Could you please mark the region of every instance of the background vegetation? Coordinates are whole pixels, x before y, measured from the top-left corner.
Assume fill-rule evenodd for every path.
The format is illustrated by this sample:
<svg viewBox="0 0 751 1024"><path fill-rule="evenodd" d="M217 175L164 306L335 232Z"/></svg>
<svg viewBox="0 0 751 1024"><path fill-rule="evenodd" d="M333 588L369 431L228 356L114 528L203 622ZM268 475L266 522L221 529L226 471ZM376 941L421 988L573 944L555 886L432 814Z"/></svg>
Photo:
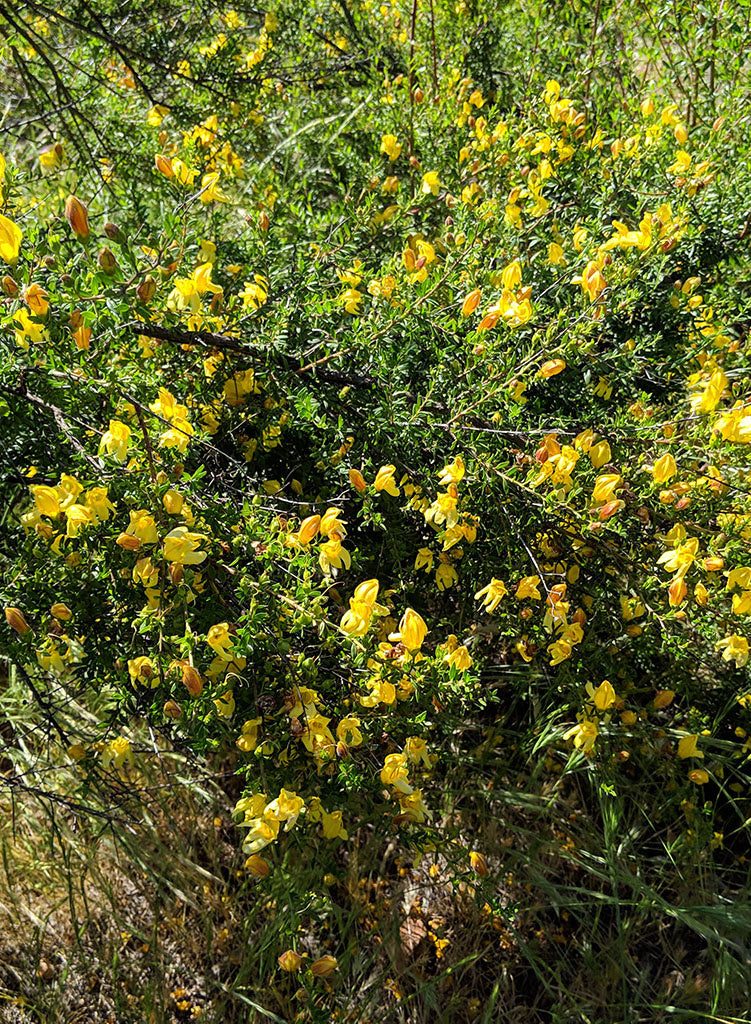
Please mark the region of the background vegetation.
<svg viewBox="0 0 751 1024"><path fill-rule="evenodd" d="M613 1022L750 1019L749 786L751 561L749 337L749 4L285 1L269 9L160 2L0 6L0 73L4 85L0 171L0 435L3 447L0 551L2 758L0 1020L15 1021L426 1021Z"/></svg>

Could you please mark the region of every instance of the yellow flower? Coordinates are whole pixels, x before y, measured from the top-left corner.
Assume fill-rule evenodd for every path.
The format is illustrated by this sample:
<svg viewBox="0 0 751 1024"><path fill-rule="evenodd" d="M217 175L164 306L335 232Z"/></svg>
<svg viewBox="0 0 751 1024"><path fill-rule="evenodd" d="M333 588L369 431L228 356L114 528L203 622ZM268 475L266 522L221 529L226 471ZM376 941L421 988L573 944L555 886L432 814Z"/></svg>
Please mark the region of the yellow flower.
<svg viewBox="0 0 751 1024"><path fill-rule="evenodd" d="M131 433L131 428L118 420L110 420L108 430L102 435L99 446L99 454L111 454L118 462L122 462L126 459L129 440Z"/></svg>
<svg viewBox="0 0 751 1024"><path fill-rule="evenodd" d="M130 678L134 683L138 682L153 688L157 687L160 682L159 675L155 672L152 660L147 656L140 656L133 659L129 659L127 664Z"/></svg>
<svg viewBox="0 0 751 1024"><path fill-rule="evenodd" d="M26 620L22 611L15 607L9 606L5 608L5 616L8 623L17 633L22 634L29 632L31 628Z"/></svg>
<svg viewBox="0 0 751 1024"><path fill-rule="evenodd" d="M671 479L677 473L677 467L675 459L670 453L666 453L655 461L652 472L655 483L661 484Z"/></svg>
<svg viewBox="0 0 751 1024"><path fill-rule="evenodd" d="M463 302L461 310L461 314L464 318L470 316L476 309L479 304L481 297L481 289L478 288L468 293Z"/></svg>
<svg viewBox="0 0 751 1024"><path fill-rule="evenodd" d="M207 557L207 553L198 550L200 543L206 539L202 534L189 532L187 526L179 526L168 533L164 539L164 556L171 563L182 565L192 565L201 564Z"/></svg>
<svg viewBox="0 0 751 1024"><path fill-rule="evenodd" d="M395 465L385 465L380 468L376 476L374 483L374 487L377 491L386 490L387 493L397 498L400 493L395 481L394 476L396 469Z"/></svg>
<svg viewBox="0 0 751 1024"><path fill-rule="evenodd" d="M450 563L448 555L442 554L439 557L439 564L435 576L436 582L438 589L442 591L448 589L458 582L458 574L454 566Z"/></svg>
<svg viewBox="0 0 751 1024"><path fill-rule="evenodd" d="M622 477L618 474L602 474L596 479L593 494L593 499L595 503L600 504L607 502L611 499L616 489L622 485Z"/></svg>
<svg viewBox="0 0 751 1024"><path fill-rule="evenodd" d="M430 171L424 174L422 182L422 192L425 194L437 195L441 185L439 178L438 173L434 171Z"/></svg>
<svg viewBox="0 0 751 1024"><path fill-rule="evenodd" d="M111 513L115 513L115 507L109 499L107 487L94 487L87 491L85 497L85 503L87 507L91 509L97 519L101 522L107 521Z"/></svg>
<svg viewBox="0 0 751 1024"><path fill-rule="evenodd" d="M401 153L402 147L394 135L388 134L383 136L381 142L380 153L387 155L391 162L395 162Z"/></svg>
<svg viewBox="0 0 751 1024"><path fill-rule="evenodd" d="M693 757L703 758L705 754L697 749L698 739L698 734L684 735L678 742L678 756L682 759Z"/></svg>
<svg viewBox="0 0 751 1024"><path fill-rule="evenodd" d="M216 202L229 202L228 198L220 189L218 185L220 175L219 171L203 175L201 187L200 198L203 203Z"/></svg>
<svg viewBox="0 0 751 1024"><path fill-rule="evenodd" d="M456 456L452 462L444 467L439 475L439 483L443 486L460 483L465 474L465 466L461 456Z"/></svg>
<svg viewBox="0 0 751 1024"><path fill-rule="evenodd" d="M466 646L461 645L456 647L453 651L445 655L444 661L461 672L468 670L472 666L473 661Z"/></svg>
<svg viewBox="0 0 751 1024"><path fill-rule="evenodd" d="M493 577L488 585L476 592L474 596L476 601L482 599L485 610L492 614L496 609L500 603L503 597L507 596L508 592L504 581Z"/></svg>
<svg viewBox="0 0 751 1024"><path fill-rule="evenodd" d="M563 736L563 740L573 739L574 747L588 753L592 753L599 731L597 722L584 717L578 724L567 731Z"/></svg>
<svg viewBox="0 0 751 1024"><path fill-rule="evenodd" d="M427 573L432 570L434 559L434 555L430 548L424 547L418 550L414 566L416 570L424 569Z"/></svg>
<svg viewBox="0 0 751 1024"><path fill-rule="evenodd" d="M232 657L233 641L230 635L228 623L222 622L211 627L208 632L206 640L209 646L225 661L230 661Z"/></svg>
<svg viewBox="0 0 751 1024"><path fill-rule="evenodd" d="M342 822L343 815L342 811L336 811L329 813L322 809L322 822L324 838L329 839L341 838L346 840L348 836Z"/></svg>
<svg viewBox="0 0 751 1024"><path fill-rule="evenodd" d="M733 634L722 639L715 644L716 649L722 650L722 659L726 661L734 660L737 668L745 666L748 661L749 653L749 644L746 638L736 634Z"/></svg>
<svg viewBox="0 0 751 1024"><path fill-rule="evenodd" d="M540 582L540 577L536 575L522 578L517 585L515 596L518 600L522 600L528 598L535 600L540 600L542 599L538 586Z"/></svg>
<svg viewBox="0 0 751 1024"><path fill-rule="evenodd" d="M153 127L159 127L168 112L168 108L157 103L155 106L151 107L147 113L147 122Z"/></svg>
<svg viewBox="0 0 751 1024"><path fill-rule="evenodd" d="M598 686L596 690L592 689L591 696L592 700L596 708L600 711L604 711L616 702L616 694L612 685L609 681L605 680Z"/></svg>
<svg viewBox="0 0 751 1024"><path fill-rule="evenodd" d="M19 227L13 222L4 216L0 214L0 258L13 267L17 261L21 242L23 237L23 233Z"/></svg>
<svg viewBox="0 0 751 1024"><path fill-rule="evenodd" d="M553 359L545 362L540 368L538 372L539 376L546 379L562 372L566 367L565 361L561 359Z"/></svg>
<svg viewBox="0 0 751 1024"><path fill-rule="evenodd" d="M65 509L66 523L66 537L74 538L79 535L80 530L83 526L94 525L96 520L92 511L84 506L79 504L72 504Z"/></svg>
<svg viewBox="0 0 751 1024"><path fill-rule="evenodd" d="M349 470L348 477L351 484L356 490L362 493L367 489L367 485L362 473L358 470L353 468Z"/></svg>
<svg viewBox="0 0 751 1024"><path fill-rule="evenodd" d="M296 535L298 543L304 546L310 543L319 531L321 520L321 515L312 515L303 520Z"/></svg>
<svg viewBox="0 0 751 1024"><path fill-rule="evenodd" d="M392 787L401 793L408 794L412 792L412 788L408 781L407 756L403 753L394 753L386 756L383 767L380 773L380 779L383 784Z"/></svg>
<svg viewBox="0 0 751 1024"><path fill-rule="evenodd" d="M300 969L302 959L299 954L292 950L287 950L278 957L279 966L286 972L292 973Z"/></svg>
<svg viewBox="0 0 751 1024"><path fill-rule="evenodd" d="M338 961L332 956L327 954L315 961L310 966L310 970L314 977L319 978L325 978L331 975L338 967ZM324 824L324 834L325 832L325 822Z"/></svg>
<svg viewBox="0 0 751 1024"><path fill-rule="evenodd" d="M488 874L488 869L485 857L481 852L475 851L471 851L469 855L470 864L474 872L481 877L486 877Z"/></svg>
<svg viewBox="0 0 751 1024"><path fill-rule="evenodd" d="M47 292L37 284L34 283L27 286L24 290L24 300L34 315L41 317L45 316L49 308L49 303L47 299Z"/></svg>
<svg viewBox="0 0 751 1024"><path fill-rule="evenodd" d="M146 510L131 510L129 513L130 522L125 534L135 537L143 544L152 544L157 542L158 538L155 522L152 515Z"/></svg>
<svg viewBox="0 0 751 1024"><path fill-rule="evenodd" d="M259 733L263 721L261 717L248 720L247 719L243 725L241 734L236 741L236 746L245 753L252 753L258 745Z"/></svg>
<svg viewBox="0 0 751 1024"><path fill-rule="evenodd" d="M43 485L34 485L30 489L34 497L36 506L40 514L52 518L56 518L60 513L60 502L58 494L55 488Z"/></svg>
<svg viewBox="0 0 751 1024"><path fill-rule="evenodd" d="M399 632L388 635L390 640L403 643L406 648L411 651L419 650L428 632L427 626L421 616L411 608L407 608L404 613L399 623Z"/></svg>
<svg viewBox="0 0 751 1024"><path fill-rule="evenodd" d="M336 732L337 739L346 743L348 747L356 747L361 745L363 741L363 737L360 728L360 720L354 716L350 716L340 720Z"/></svg>
<svg viewBox="0 0 751 1024"><path fill-rule="evenodd" d="M133 757L130 742L126 737L119 736L109 742L102 750L101 756L104 769L107 770L112 766L116 769L120 769L126 761L132 764Z"/></svg>

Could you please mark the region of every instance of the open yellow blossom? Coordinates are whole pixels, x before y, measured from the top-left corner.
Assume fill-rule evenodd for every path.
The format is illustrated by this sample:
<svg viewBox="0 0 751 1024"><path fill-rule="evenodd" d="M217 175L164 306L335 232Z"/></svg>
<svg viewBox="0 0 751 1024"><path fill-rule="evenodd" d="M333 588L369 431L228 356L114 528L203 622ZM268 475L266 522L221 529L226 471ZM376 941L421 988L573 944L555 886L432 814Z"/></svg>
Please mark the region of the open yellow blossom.
<svg viewBox="0 0 751 1024"><path fill-rule="evenodd" d="M477 601L482 599L485 610L491 614L496 610L501 601L508 593L506 585L502 580L493 577L489 584L473 595Z"/></svg>

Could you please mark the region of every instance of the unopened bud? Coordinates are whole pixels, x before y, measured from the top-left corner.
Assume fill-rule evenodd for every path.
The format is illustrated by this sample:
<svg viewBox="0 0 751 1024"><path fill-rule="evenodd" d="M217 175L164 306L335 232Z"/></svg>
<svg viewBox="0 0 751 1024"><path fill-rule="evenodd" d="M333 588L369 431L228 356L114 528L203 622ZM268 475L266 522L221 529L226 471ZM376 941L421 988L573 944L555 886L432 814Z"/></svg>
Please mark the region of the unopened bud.
<svg viewBox="0 0 751 1024"><path fill-rule="evenodd" d="M121 533L116 539L116 543L125 550L135 551L139 549L141 545L141 541L133 535L125 533Z"/></svg>
<svg viewBox="0 0 751 1024"><path fill-rule="evenodd" d="M55 267L55 260L53 256L49 255L44 258L44 263L47 268L51 269Z"/></svg>
<svg viewBox="0 0 751 1024"><path fill-rule="evenodd" d="M488 874L488 867L484 855L481 853L473 850L470 854L470 861L472 868L477 875L481 877L486 877Z"/></svg>
<svg viewBox="0 0 751 1024"><path fill-rule="evenodd" d="M166 716L172 719L176 719L180 718L182 714L182 710L176 702L172 700L168 700L163 707L163 711Z"/></svg>
<svg viewBox="0 0 751 1024"><path fill-rule="evenodd" d="M349 470L349 481L354 488L361 493L365 492L367 488L366 482L362 474L359 470L353 468Z"/></svg>
<svg viewBox="0 0 751 1024"><path fill-rule="evenodd" d="M72 617L72 611L63 603L56 603L52 605L50 610L52 615L63 621L69 621Z"/></svg>
<svg viewBox="0 0 751 1024"><path fill-rule="evenodd" d="M2 287L5 294L12 298L18 295L19 287L13 278L9 275L5 275L2 280Z"/></svg>
<svg viewBox="0 0 751 1024"><path fill-rule="evenodd" d="M107 238L114 242L119 243L123 241L123 236L119 227L111 221L107 221L104 226L104 232Z"/></svg>
<svg viewBox="0 0 751 1024"><path fill-rule="evenodd" d="M29 632L31 628L27 622L21 610L16 607L9 606L5 608L5 616L8 623L17 633L22 634Z"/></svg>
<svg viewBox="0 0 751 1024"><path fill-rule="evenodd" d="M278 957L279 966L285 971L290 973L299 970L302 960L301 956L293 950L287 950Z"/></svg>
<svg viewBox="0 0 751 1024"><path fill-rule="evenodd" d="M88 215L86 206L74 195L69 195L66 200L64 212L65 216L78 239L82 240L88 237L90 233L88 222Z"/></svg>
<svg viewBox="0 0 751 1024"><path fill-rule="evenodd" d="M312 963L310 967L311 973L318 978L325 978L332 974L338 967L338 961L332 956L327 954Z"/></svg>
<svg viewBox="0 0 751 1024"><path fill-rule="evenodd" d="M244 866L246 871L255 877L260 878L268 877L270 871L270 867L267 861L258 854L254 854L247 859Z"/></svg>
<svg viewBox="0 0 751 1024"><path fill-rule="evenodd" d="M182 666L182 681L191 697L195 697L199 696L203 688L203 682L199 673L193 666L186 664Z"/></svg>
<svg viewBox="0 0 751 1024"><path fill-rule="evenodd" d="M268 214L264 211L262 211L259 216L258 221L259 227L261 231L265 232L269 229L270 220Z"/></svg>
<svg viewBox="0 0 751 1024"><path fill-rule="evenodd" d="M155 154L155 165L157 170L166 177L170 178L174 177L174 170L170 159L161 154Z"/></svg>
<svg viewBox="0 0 751 1024"><path fill-rule="evenodd" d="M108 248L104 248L98 253L97 261L100 268L107 274L112 274L117 267L117 261L112 251Z"/></svg>
<svg viewBox="0 0 751 1024"><path fill-rule="evenodd" d="M137 286L137 295L140 300L146 303L152 299L156 292L156 283L151 275L149 275Z"/></svg>
<svg viewBox="0 0 751 1024"><path fill-rule="evenodd" d="M421 104L424 98L424 91L418 86L414 91L414 99L416 103Z"/></svg>
<svg viewBox="0 0 751 1024"><path fill-rule="evenodd" d="M65 288L73 286L74 280L70 274L64 273L60 276L60 282Z"/></svg>

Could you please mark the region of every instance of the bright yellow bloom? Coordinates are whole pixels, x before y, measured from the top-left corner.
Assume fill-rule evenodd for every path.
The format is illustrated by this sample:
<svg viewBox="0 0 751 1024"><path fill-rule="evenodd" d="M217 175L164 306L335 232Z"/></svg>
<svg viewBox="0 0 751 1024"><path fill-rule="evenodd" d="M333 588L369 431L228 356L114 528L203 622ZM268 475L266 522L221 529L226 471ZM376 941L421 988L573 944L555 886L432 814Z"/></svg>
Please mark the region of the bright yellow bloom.
<svg viewBox="0 0 751 1024"><path fill-rule="evenodd" d="M388 635L390 640L403 643L406 648L411 651L419 650L428 632L427 626L421 616L411 608L407 608L404 613L399 623L399 632Z"/></svg>
<svg viewBox="0 0 751 1024"><path fill-rule="evenodd" d="M684 759L695 757L703 758L705 754L697 749L698 739L698 734L684 735L679 741L677 750L679 758Z"/></svg>
<svg viewBox="0 0 751 1024"><path fill-rule="evenodd" d="M574 747L581 750L585 753L591 753L594 749L595 742L599 733L598 725L596 721L584 718L578 724L567 731L563 736L563 740L573 739Z"/></svg>
<svg viewBox="0 0 751 1024"><path fill-rule="evenodd" d="M202 534L189 532L187 526L179 526L168 533L164 539L164 556L170 563L182 565L194 565L202 563L207 557L207 553L198 550L200 543L206 539Z"/></svg>
<svg viewBox="0 0 751 1024"><path fill-rule="evenodd" d="M394 476L396 469L395 465L385 465L380 468L376 476L373 487L378 491L385 490L387 493L395 497L399 497L400 491L396 484Z"/></svg>
<svg viewBox="0 0 751 1024"><path fill-rule="evenodd" d="M677 467L675 459L670 453L666 453L655 461L652 472L655 483L661 484L671 479L677 473Z"/></svg>
<svg viewBox="0 0 751 1024"><path fill-rule="evenodd" d="M748 661L749 653L749 644L746 638L736 634L733 634L722 639L715 644L716 649L722 650L722 659L726 661L733 660L738 668L745 666Z"/></svg>
<svg viewBox="0 0 751 1024"><path fill-rule="evenodd" d="M101 437L99 448L99 454L111 454L118 462L122 462L126 459L129 440L132 432L130 427L117 420L110 420L108 429Z"/></svg>
<svg viewBox="0 0 751 1024"><path fill-rule="evenodd" d="M17 262L21 242L23 237L23 233L19 227L13 222L4 216L0 214L0 257L7 263L12 266Z"/></svg>
<svg viewBox="0 0 751 1024"><path fill-rule="evenodd" d="M52 518L56 518L60 513L60 500L56 489L45 485L34 485L30 489L34 497L35 503L40 514Z"/></svg>
<svg viewBox="0 0 751 1024"><path fill-rule="evenodd" d="M232 657L233 645L233 640L230 634L228 623L222 622L211 627L208 632L206 640L209 646L225 661L230 661Z"/></svg>
<svg viewBox="0 0 751 1024"><path fill-rule="evenodd" d="M517 585L515 596L518 600L522 600L528 598L535 600L540 600L542 599L538 586L540 582L540 577L536 575L522 578Z"/></svg>
<svg viewBox="0 0 751 1024"><path fill-rule="evenodd" d="M402 150L402 146L394 135L388 134L383 136L381 142L380 153L387 155L391 162L395 162L398 158Z"/></svg>
<svg viewBox="0 0 751 1024"><path fill-rule="evenodd" d="M461 456L456 456L453 461L445 466L439 475L439 483L443 486L460 483L465 474L465 466Z"/></svg>
<svg viewBox="0 0 751 1024"><path fill-rule="evenodd" d="M437 195L441 185L437 172L433 171L430 171L424 174L422 182L422 192L425 194Z"/></svg>
<svg viewBox="0 0 751 1024"><path fill-rule="evenodd" d="M488 585L483 588L474 595L476 601L482 599L485 610L491 614L496 610L503 597L507 596L508 591L504 581L493 577Z"/></svg>
<svg viewBox="0 0 751 1024"><path fill-rule="evenodd" d="M24 289L24 300L34 315L41 317L45 316L49 308L49 303L47 297L47 292L36 283L32 283Z"/></svg>

